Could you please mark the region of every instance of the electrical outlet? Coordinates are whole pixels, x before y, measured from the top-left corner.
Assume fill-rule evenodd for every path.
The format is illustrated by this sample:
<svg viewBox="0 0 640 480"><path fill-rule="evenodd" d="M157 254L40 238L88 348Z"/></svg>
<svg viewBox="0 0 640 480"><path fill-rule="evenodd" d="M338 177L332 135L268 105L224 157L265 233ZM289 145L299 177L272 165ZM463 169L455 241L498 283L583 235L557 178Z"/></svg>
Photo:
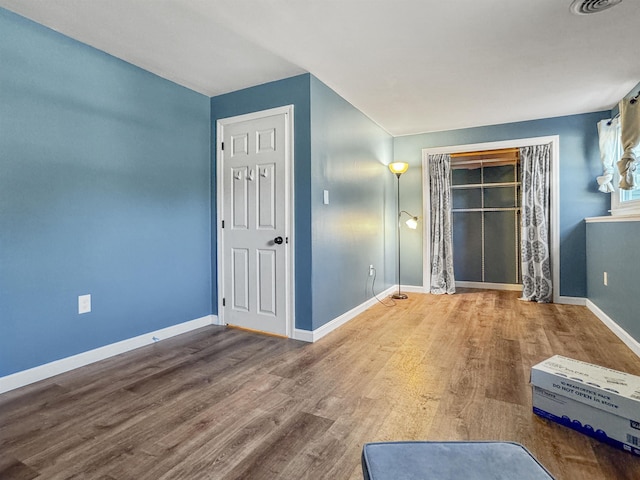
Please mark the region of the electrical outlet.
<svg viewBox="0 0 640 480"><path fill-rule="evenodd" d="M603 282L605 286L608 286L608 273L606 272L604 272L603 277Z"/></svg>
<svg viewBox="0 0 640 480"><path fill-rule="evenodd" d="M369 267L369 276L373 276L374 274L374 267L372 263Z"/></svg>
<svg viewBox="0 0 640 480"><path fill-rule="evenodd" d="M78 297L78 313L81 314L87 313L91 312L91 296L92 295L88 294L86 295L82 295Z"/></svg>

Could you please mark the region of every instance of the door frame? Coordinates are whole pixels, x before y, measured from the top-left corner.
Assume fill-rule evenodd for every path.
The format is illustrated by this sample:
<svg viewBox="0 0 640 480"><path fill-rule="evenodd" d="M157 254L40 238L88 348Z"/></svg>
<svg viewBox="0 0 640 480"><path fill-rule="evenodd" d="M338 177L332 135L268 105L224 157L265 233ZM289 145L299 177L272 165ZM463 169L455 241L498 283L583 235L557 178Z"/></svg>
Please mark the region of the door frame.
<svg viewBox="0 0 640 480"><path fill-rule="evenodd" d="M559 247L560 243L559 226L559 162L560 152L559 145L560 139L559 135L548 136L527 138L471 144L457 145L422 149L423 189L423 291L428 294L431 288L430 267L431 252L430 243L431 224L430 219L430 193L428 159L428 155L459 153L486 150L492 150L508 148L518 148L528 146L551 144L550 173L550 209L550 255L552 271L553 291L553 303L564 303L568 297L560 298L560 264Z"/></svg>
<svg viewBox="0 0 640 480"><path fill-rule="evenodd" d="M217 252L217 288L218 324L225 325L223 301L224 295L224 280L225 268L223 255L224 247L224 239L222 225L222 217L224 209L223 168L223 161L224 157L222 146L225 126L241 122L253 120L271 116L285 114L285 235L288 239L288 243L285 243L285 317L287 337L292 339L295 322L295 236L292 232L295 232L294 185L294 105L279 107L221 119L216 121L216 218Z"/></svg>

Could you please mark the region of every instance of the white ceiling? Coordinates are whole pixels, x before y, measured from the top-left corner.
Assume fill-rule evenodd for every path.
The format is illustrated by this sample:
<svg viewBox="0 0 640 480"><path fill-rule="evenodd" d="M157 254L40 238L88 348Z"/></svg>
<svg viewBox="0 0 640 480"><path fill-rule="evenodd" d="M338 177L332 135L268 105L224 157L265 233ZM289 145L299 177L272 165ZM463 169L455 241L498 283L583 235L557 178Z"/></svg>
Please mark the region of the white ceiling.
<svg viewBox="0 0 640 480"><path fill-rule="evenodd" d="M535 119L609 109L640 81L639 41L640 21L640 0L626 0L614 8L592 15L571 15L569 0L0 0L1 6L193 90L213 96L309 71L393 135L400 135Z"/></svg>

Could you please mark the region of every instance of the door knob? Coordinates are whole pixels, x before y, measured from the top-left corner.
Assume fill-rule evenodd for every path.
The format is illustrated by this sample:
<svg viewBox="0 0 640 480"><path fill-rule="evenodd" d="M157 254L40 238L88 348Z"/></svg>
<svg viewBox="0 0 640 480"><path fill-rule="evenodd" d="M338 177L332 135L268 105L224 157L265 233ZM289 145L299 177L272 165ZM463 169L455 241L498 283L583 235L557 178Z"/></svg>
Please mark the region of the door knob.
<svg viewBox="0 0 640 480"><path fill-rule="evenodd" d="M274 238L273 242L279 245L283 243L283 238L281 236L277 236L279 237Z"/></svg>

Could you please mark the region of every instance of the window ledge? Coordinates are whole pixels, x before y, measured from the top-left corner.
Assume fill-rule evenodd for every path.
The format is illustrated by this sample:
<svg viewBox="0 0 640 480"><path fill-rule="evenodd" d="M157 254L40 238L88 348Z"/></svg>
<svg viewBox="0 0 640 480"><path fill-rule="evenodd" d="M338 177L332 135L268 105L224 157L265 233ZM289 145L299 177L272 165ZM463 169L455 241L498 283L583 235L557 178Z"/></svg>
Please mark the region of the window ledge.
<svg viewBox="0 0 640 480"><path fill-rule="evenodd" d="M619 222L640 222L640 214L634 214L632 215L617 215L607 216L593 217L585 218L585 223L596 223Z"/></svg>

